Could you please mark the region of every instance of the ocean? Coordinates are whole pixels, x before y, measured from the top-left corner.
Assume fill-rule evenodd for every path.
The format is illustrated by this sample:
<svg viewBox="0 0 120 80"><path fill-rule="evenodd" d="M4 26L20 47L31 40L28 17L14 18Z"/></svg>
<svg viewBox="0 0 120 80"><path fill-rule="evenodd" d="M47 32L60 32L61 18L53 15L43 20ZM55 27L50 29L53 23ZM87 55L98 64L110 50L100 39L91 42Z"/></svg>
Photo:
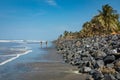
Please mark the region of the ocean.
<svg viewBox="0 0 120 80"><path fill-rule="evenodd" d="M40 41L37 41L33 40L35 41L31 40L27 41L26 39L26 41L22 40L0 40L0 66L1 66L10 62L18 58L23 55L27 54L33 51L32 49L35 48L31 46L31 44L36 46L36 44L38 48L41 48L40 43ZM42 47L44 48L45 47L45 43Z"/></svg>

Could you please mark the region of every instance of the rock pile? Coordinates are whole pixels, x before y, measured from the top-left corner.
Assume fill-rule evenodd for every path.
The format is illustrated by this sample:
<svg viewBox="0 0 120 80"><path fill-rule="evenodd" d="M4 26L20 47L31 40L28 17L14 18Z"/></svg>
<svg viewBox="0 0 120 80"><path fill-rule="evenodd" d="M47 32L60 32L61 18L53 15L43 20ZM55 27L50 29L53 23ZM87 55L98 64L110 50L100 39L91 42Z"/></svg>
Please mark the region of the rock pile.
<svg viewBox="0 0 120 80"><path fill-rule="evenodd" d="M118 34L115 35L111 35L103 37L96 36L96 37L89 38L85 38L77 40L67 40L61 41L57 47L59 53L63 54L63 58L65 61L66 62L76 66L78 66L80 74L81 73L87 73L93 76L91 77L95 79L93 80L120 80L120 35ZM90 80L88 77L87 80Z"/></svg>

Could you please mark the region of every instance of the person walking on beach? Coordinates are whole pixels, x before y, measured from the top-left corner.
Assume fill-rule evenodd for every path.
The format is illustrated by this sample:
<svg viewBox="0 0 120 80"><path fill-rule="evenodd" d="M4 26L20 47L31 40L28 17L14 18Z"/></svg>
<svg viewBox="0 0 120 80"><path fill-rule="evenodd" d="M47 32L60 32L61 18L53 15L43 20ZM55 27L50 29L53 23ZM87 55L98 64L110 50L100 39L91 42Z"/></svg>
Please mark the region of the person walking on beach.
<svg viewBox="0 0 120 80"><path fill-rule="evenodd" d="M40 41L40 45L42 49L42 41Z"/></svg>
<svg viewBox="0 0 120 80"><path fill-rule="evenodd" d="M45 44L46 42L46 47L47 49L48 42L46 40Z"/></svg>

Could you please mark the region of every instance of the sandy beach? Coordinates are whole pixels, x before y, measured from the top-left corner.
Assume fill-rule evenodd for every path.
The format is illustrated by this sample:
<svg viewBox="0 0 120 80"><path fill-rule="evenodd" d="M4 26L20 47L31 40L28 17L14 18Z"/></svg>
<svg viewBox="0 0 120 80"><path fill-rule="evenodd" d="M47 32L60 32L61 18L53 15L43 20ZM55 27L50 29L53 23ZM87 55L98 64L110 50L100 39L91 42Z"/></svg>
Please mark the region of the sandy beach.
<svg viewBox="0 0 120 80"><path fill-rule="evenodd" d="M73 66L69 65L71 64L64 63L64 62L61 55L59 54L57 54L56 49L53 47L39 49L41 48L37 47L39 46L35 47L34 46L36 46L36 45L33 46L33 50L34 51L26 55L24 55L17 59L6 64L2 66L0 66L0 80L85 80L85 75L80 75L82 74L77 73L77 67Z"/></svg>

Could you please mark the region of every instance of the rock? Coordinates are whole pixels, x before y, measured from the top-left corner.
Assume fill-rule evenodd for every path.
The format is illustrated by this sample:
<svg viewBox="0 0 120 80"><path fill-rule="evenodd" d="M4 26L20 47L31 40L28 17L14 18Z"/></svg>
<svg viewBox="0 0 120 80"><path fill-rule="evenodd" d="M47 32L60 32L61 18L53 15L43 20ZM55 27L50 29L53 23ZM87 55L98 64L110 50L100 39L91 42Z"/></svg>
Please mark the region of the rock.
<svg viewBox="0 0 120 80"><path fill-rule="evenodd" d="M117 54L117 49L113 49L112 52L113 54Z"/></svg>
<svg viewBox="0 0 120 80"><path fill-rule="evenodd" d="M115 67L120 67L120 61L119 60L115 62Z"/></svg>
<svg viewBox="0 0 120 80"><path fill-rule="evenodd" d="M86 45L87 48L91 47L89 46L91 45Z"/></svg>
<svg viewBox="0 0 120 80"><path fill-rule="evenodd" d="M87 73L91 71L91 68L89 67L84 67L84 72Z"/></svg>
<svg viewBox="0 0 120 80"><path fill-rule="evenodd" d="M98 50L96 51L95 51L93 55L95 58L96 59L102 59L107 55L105 53L99 50Z"/></svg>
<svg viewBox="0 0 120 80"><path fill-rule="evenodd" d="M116 60L120 58L120 53L116 53L118 54L114 54L114 55L116 59Z"/></svg>
<svg viewBox="0 0 120 80"><path fill-rule="evenodd" d="M103 59L105 64L105 65L111 63L115 60L115 56L113 55L109 55L107 56Z"/></svg>
<svg viewBox="0 0 120 80"><path fill-rule="evenodd" d="M94 57L89 57L91 58L90 62L91 60L91 64L93 65L94 68L96 65L96 59L95 61Z"/></svg>
<svg viewBox="0 0 120 80"><path fill-rule="evenodd" d="M115 41L111 41L110 44L113 48L114 50L117 44L117 42Z"/></svg>
<svg viewBox="0 0 120 80"><path fill-rule="evenodd" d="M70 61L70 64L74 65L76 63L74 61Z"/></svg>
<svg viewBox="0 0 120 80"><path fill-rule="evenodd" d="M68 59L72 59L74 56L74 54L68 54L67 57Z"/></svg>
<svg viewBox="0 0 120 80"><path fill-rule="evenodd" d="M75 59L78 59L79 58L80 60L81 56L79 53L75 53L74 56Z"/></svg>
<svg viewBox="0 0 120 80"><path fill-rule="evenodd" d="M79 50L75 53L80 54L82 53L82 50Z"/></svg>
<svg viewBox="0 0 120 80"><path fill-rule="evenodd" d="M113 75L109 74L105 74L104 76L104 80L117 80Z"/></svg>
<svg viewBox="0 0 120 80"><path fill-rule="evenodd" d="M81 57L89 57L90 55L88 51L87 51L83 53L82 52Z"/></svg>
<svg viewBox="0 0 120 80"><path fill-rule="evenodd" d="M103 67L104 65L104 61L102 60L97 60L96 63L98 67Z"/></svg>
<svg viewBox="0 0 120 80"><path fill-rule="evenodd" d="M75 45L78 47L81 45L80 41L77 41Z"/></svg>
<svg viewBox="0 0 120 80"><path fill-rule="evenodd" d="M93 67L91 61L88 61L85 66L88 67L94 68Z"/></svg>
<svg viewBox="0 0 120 80"><path fill-rule="evenodd" d="M96 36L87 38L83 38L74 40L66 40L60 41L60 43L57 48L60 54L61 53L63 55L63 59L68 63L72 63L71 64L78 67L79 68L79 72L84 73L88 73L88 75L90 74L94 79L95 80L120 80L120 34L116 34L116 35L100 36ZM87 77L86 80L90 80L91 77Z"/></svg>
<svg viewBox="0 0 120 80"><path fill-rule="evenodd" d="M86 78L86 80L94 80L91 75L87 75Z"/></svg>
<svg viewBox="0 0 120 80"><path fill-rule="evenodd" d="M68 59L65 58L64 60L67 64L69 62Z"/></svg>
<svg viewBox="0 0 120 80"><path fill-rule="evenodd" d="M120 53L120 48L117 48L117 52ZM119 44L119 46L120 46L120 45Z"/></svg>
<svg viewBox="0 0 120 80"><path fill-rule="evenodd" d="M80 67L79 69L79 73L84 73L84 71L83 67Z"/></svg>
<svg viewBox="0 0 120 80"><path fill-rule="evenodd" d="M112 63L108 64L105 66L112 68L114 67L114 64Z"/></svg>
<svg viewBox="0 0 120 80"><path fill-rule="evenodd" d="M107 54L109 54L109 52L108 47L103 47L102 46L101 51Z"/></svg>
<svg viewBox="0 0 120 80"><path fill-rule="evenodd" d="M98 51L99 56L103 57L107 56L107 54L101 51Z"/></svg>
<svg viewBox="0 0 120 80"><path fill-rule="evenodd" d="M92 73L94 80L100 80L104 78L102 77L104 77L102 73L98 71L94 71L93 75Z"/></svg>
<svg viewBox="0 0 120 80"><path fill-rule="evenodd" d="M118 36L117 35L113 35L112 38L112 40L117 40L118 38Z"/></svg>
<svg viewBox="0 0 120 80"><path fill-rule="evenodd" d="M88 73L91 75L93 75L96 71L97 70L93 69Z"/></svg>
<svg viewBox="0 0 120 80"><path fill-rule="evenodd" d="M115 70L120 73L120 67L115 67Z"/></svg>
<svg viewBox="0 0 120 80"><path fill-rule="evenodd" d="M111 80L118 80L111 74L108 75L111 77Z"/></svg>
<svg viewBox="0 0 120 80"><path fill-rule="evenodd" d="M78 58L80 59L76 58L71 62L73 62L72 65L79 66L80 64L80 60L81 62L80 58Z"/></svg>
<svg viewBox="0 0 120 80"><path fill-rule="evenodd" d="M93 46L95 47L99 47L99 44L98 43L94 43Z"/></svg>
<svg viewBox="0 0 120 80"><path fill-rule="evenodd" d="M100 67L99 69L102 73L107 74L113 74L117 71L113 68L104 66L105 67Z"/></svg>
<svg viewBox="0 0 120 80"><path fill-rule="evenodd" d="M120 80L120 73L116 73L115 76L117 80Z"/></svg>
<svg viewBox="0 0 120 80"><path fill-rule="evenodd" d="M82 60L85 61L90 61L91 60L90 57L82 57Z"/></svg>

